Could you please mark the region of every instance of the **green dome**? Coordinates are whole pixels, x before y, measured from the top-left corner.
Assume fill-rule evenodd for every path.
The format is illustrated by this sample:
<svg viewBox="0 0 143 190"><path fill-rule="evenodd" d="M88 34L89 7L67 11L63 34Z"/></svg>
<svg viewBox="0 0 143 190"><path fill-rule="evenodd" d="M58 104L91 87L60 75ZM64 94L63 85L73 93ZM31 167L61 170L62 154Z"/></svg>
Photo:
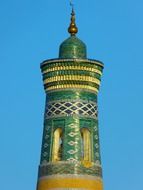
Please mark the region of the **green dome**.
<svg viewBox="0 0 143 190"><path fill-rule="evenodd" d="M75 36L72 36L70 37L63 42L60 46L59 54L59 58L64 59L70 59L74 58L85 59L86 57L86 45L79 39Z"/></svg>

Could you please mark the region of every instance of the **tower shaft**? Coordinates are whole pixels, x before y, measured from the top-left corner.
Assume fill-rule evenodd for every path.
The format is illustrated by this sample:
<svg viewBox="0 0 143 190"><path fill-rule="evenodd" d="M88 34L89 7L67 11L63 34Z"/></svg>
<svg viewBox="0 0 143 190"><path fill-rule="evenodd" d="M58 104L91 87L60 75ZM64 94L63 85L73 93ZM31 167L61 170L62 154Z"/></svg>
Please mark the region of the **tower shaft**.
<svg viewBox="0 0 143 190"><path fill-rule="evenodd" d="M99 139L98 118L98 114L97 97L100 84L103 67L103 63L99 61L86 58L86 47L84 43L75 36L76 30L72 28L75 24L69 30L71 33L71 37L66 40L61 44L60 48L59 59L45 60L41 65L41 69L43 77L44 87L46 94L46 101L44 121L44 126L42 148L38 179L37 190L103 190L102 179L102 174ZM74 15L72 12L72 18Z"/></svg>

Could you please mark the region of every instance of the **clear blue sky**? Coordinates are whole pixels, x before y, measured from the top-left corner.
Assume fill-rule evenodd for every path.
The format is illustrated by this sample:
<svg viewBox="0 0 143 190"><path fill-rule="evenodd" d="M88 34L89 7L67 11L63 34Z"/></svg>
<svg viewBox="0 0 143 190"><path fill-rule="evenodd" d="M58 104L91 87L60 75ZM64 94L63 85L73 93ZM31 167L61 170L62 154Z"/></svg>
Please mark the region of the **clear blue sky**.
<svg viewBox="0 0 143 190"><path fill-rule="evenodd" d="M46 59L58 57L58 48L60 43L68 37L67 28L69 24L70 14L69 0L58 1L58 0L0 0L0 85L1 89L0 94L0 189L9 190L35 190L36 186L37 176L41 145L43 125L43 117L45 98L40 70L40 62ZM77 24L79 28L78 37L86 43L88 48L88 57L98 59L104 62L105 66L101 89L99 95L100 135L104 182L105 190L143 190L143 86L143 0L83 0L74 0L76 10Z"/></svg>

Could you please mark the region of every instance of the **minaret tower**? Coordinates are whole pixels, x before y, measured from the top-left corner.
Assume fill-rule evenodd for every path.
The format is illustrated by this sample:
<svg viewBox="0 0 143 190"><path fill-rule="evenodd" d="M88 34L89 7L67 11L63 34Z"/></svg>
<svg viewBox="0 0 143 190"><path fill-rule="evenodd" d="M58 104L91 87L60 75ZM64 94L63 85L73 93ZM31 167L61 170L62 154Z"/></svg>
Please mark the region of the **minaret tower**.
<svg viewBox="0 0 143 190"><path fill-rule="evenodd" d="M43 77L44 87L46 94L46 103L44 121L44 127L42 147L41 154L41 158L38 177L37 190L103 190L102 179L102 172L100 156L98 125L98 115L97 96L99 89L103 67L103 63L99 61L91 59L87 59L86 50L86 45L81 40L76 37L78 30L75 23L75 13L72 9L71 22L68 31L70 33L70 37L61 44L59 50L59 58L47 60L41 64L41 68Z"/></svg>

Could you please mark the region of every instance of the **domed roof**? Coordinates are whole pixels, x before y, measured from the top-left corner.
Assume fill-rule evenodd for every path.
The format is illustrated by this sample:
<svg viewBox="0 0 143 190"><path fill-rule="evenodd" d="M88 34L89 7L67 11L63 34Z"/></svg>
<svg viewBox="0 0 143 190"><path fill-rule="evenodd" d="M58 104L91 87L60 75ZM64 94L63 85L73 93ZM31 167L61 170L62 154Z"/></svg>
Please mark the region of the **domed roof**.
<svg viewBox="0 0 143 190"><path fill-rule="evenodd" d="M59 58L64 59L70 59L74 58L81 59L85 59L86 57L86 46L81 40L76 37L76 33L78 32L78 29L75 22L75 13L73 8L72 7L71 20L70 27L69 25L68 32L72 35L67 39L60 45L59 54Z"/></svg>
<svg viewBox="0 0 143 190"><path fill-rule="evenodd" d="M86 57L86 45L79 39L74 35L72 35L72 36L65 40L60 46L59 54L59 58L65 59L72 58L70 59L74 58L85 59Z"/></svg>

